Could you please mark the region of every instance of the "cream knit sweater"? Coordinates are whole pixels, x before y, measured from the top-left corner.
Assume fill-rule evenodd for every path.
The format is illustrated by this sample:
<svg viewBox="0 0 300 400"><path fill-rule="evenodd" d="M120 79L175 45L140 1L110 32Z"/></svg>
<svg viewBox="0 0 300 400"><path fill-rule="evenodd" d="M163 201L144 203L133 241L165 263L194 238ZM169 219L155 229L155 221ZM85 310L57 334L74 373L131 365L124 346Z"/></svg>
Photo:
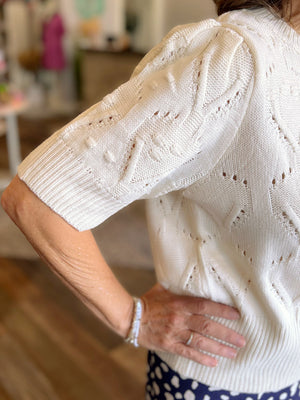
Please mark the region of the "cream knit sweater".
<svg viewBox="0 0 300 400"><path fill-rule="evenodd" d="M158 280L171 291L205 297L237 307L243 316L240 321L224 322L247 337L247 346L240 351L236 360L221 359L218 368L212 369L173 355L161 353L161 357L180 373L211 385L229 390L248 392L276 391L300 379L300 246L300 147L300 36L287 24L264 8L229 12L218 19L177 27L156 47L139 64L130 80L51 137L33 152L20 166L19 175L40 198L79 231L94 227L125 206L137 199L146 198L151 241Z"/></svg>

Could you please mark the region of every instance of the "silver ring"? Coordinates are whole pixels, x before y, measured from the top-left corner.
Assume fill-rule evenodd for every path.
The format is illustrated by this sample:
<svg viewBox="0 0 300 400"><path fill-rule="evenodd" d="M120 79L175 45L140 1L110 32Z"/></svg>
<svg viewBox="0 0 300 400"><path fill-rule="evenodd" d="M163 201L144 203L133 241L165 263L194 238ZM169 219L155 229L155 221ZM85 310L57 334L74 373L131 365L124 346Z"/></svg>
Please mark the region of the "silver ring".
<svg viewBox="0 0 300 400"><path fill-rule="evenodd" d="M186 346L189 346L191 343L193 339L193 338L194 335L192 331L190 335L190 336L186 343Z"/></svg>

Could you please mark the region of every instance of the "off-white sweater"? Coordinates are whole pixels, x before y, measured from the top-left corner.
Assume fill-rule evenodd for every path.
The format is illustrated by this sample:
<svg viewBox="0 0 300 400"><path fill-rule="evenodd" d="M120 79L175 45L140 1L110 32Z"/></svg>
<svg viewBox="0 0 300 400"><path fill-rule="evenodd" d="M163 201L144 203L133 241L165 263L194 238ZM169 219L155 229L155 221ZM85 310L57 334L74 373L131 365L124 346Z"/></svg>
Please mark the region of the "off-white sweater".
<svg viewBox="0 0 300 400"><path fill-rule="evenodd" d="M237 307L242 315L241 321L221 321L245 335L248 344L239 353L236 360L221 359L218 368L211 369L171 354L160 353L161 357L181 374L224 389L247 392L276 391L300 379L300 181L299 177L300 147L300 36L286 23L263 8L230 12L217 19L177 27L139 63L130 80L51 137L33 152L20 166L19 175L40 198L78 230L93 228L134 200L146 198L150 235L158 280L171 291L205 297Z"/></svg>

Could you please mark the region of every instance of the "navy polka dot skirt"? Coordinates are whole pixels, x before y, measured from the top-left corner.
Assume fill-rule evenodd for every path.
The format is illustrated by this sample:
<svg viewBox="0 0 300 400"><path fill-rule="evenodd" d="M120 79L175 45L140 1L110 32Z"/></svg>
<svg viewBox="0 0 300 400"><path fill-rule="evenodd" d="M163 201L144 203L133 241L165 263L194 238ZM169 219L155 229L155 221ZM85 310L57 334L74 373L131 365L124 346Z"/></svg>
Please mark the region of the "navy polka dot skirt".
<svg viewBox="0 0 300 400"><path fill-rule="evenodd" d="M148 368L146 390L146 400L221 400L300 400L300 381L293 385L278 392L255 394L231 392L207 386L191 379L184 379L179 374L174 371L163 361L158 357L156 353L150 351L148 354Z"/></svg>

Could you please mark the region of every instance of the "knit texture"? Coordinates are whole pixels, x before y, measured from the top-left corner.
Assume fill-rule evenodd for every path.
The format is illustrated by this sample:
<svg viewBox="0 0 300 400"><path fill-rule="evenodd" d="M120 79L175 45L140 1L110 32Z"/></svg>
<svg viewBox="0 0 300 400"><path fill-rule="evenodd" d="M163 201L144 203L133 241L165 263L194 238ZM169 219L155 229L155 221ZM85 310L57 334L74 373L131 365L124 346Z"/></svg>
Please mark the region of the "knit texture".
<svg viewBox="0 0 300 400"><path fill-rule="evenodd" d="M223 389L250 392L275 391L288 386L300 379L300 296L299 273L300 209L299 189L300 63L300 36L286 23L263 8L230 12L217 19L177 27L140 62L130 80L55 134L29 155L19 168L19 175L39 198L77 229L83 230L95 227L121 208L138 199L146 198L150 237L158 280L167 288L177 293L201 296L237 307L243 317L238 321L221 321L247 337L247 346L239 352L236 360L220 359L218 368L212 369L171 354L160 353L160 357L180 374Z"/></svg>

